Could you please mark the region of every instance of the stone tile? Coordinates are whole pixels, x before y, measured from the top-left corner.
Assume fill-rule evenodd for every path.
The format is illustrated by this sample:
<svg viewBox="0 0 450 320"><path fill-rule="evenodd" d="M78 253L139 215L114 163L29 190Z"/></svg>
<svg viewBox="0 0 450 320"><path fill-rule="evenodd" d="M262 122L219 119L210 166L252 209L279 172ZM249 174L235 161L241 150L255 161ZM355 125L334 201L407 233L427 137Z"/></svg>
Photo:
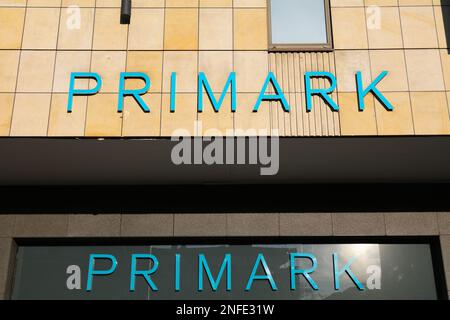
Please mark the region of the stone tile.
<svg viewBox="0 0 450 320"><path fill-rule="evenodd" d="M374 98L368 94L365 98L365 110L361 112L358 108L357 96L356 93L338 93L338 101L340 109L340 115L341 135L377 135L377 129L374 105Z"/></svg>
<svg viewBox="0 0 450 320"><path fill-rule="evenodd" d="M176 92L195 93L197 92L198 56L198 52L190 51L164 51L163 82L163 92L170 92L171 86L171 76L172 72L177 73Z"/></svg>
<svg viewBox="0 0 450 320"><path fill-rule="evenodd" d="M166 0L166 7L198 7L199 3L199 0Z"/></svg>
<svg viewBox="0 0 450 320"><path fill-rule="evenodd" d="M53 94L51 103L48 133L49 136L69 137L80 137L84 136L86 117L87 102L88 98L84 96L80 96L74 97L71 114L67 112L67 107L68 101L67 94Z"/></svg>
<svg viewBox="0 0 450 320"><path fill-rule="evenodd" d="M164 49L167 50L198 50L198 9L182 8L171 8L166 10L165 20Z"/></svg>
<svg viewBox="0 0 450 320"><path fill-rule="evenodd" d="M362 235L366 236L385 235L386 233L383 213L373 213L366 212L362 213L332 213L333 221L333 234L338 236L342 236L346 235L351 236L358 236Z"/></svg>
<svg viewBox="0 0 450 320"><path fill-rule="evenodd" d="M222 8L218 9L200 9L199 24L199 50L232 50L233 46L233 20L232 9L227 9Z"/></svg>
<svg viewBox="0 0 450 320"><path fill-rule="evenodd" d="M169 236L173 236L173 214L122 214L121 231L121 236L142 237L150 237Z"/></svg>
<svg viewBox="0 0 450 320"><path fill-rule="evenodd" d="M254 106L258 98L258 94L254 93L237 93L237 110L234 115L235 123L234 129L237 136L243 136L268 135L270 130L270 102L266 101L262 102L257 113L253 112Z"/></svg>
<svg viewBox="0 0 450 320"><path fill-rule="evenodd" d="M137 9L133 6L132 23L129 25L128 50L163 50L164 23L164 9Z"/></svg>
<svg viewBox="0 0 450 320"><path fill-rule="evenodd" d="M203 72L206 76L213 92L222 93L224 86L228 79L231 72L233 72L233 51L200 51L199 54L199 72Z"/></svg>
<svg viewBox="0 0 450 320"><path fill-rule="evenodd" d="M227 236L279 236L279 214L227 214Z"/></svg>
<svg viewBox="0 0 450 320"><path fill-rule="evenodd" d="M74 214L69 217L68 235L74 237L116 237L120 235L121 219L121 214Z"/></svg>
<svg viewBox="0 0 450 320"><path fill-rule="evenodd" d="M437 217L436 213L428 212L424 213L386 213L385 215L386 231L387 235L434 235L438 234L438 230Z"/></svg>
<svg viewBox="0 0 450 320"><path fill-rule="evenodd" d="M127 35L128 25L124 25L117 23L120 16L120 9L104 8L101 9L97 8L95 14L95 20L93 44L93 50L125 50L127 47Z"/></svg>
<svg viewBox="0 0 450 320"><path fill-rule="evenodd" d="M366 15L368 21L367 26L368 38L369 44L369 48L375 48L379 49L390 48L403 48L402 36L399 12L398 8L394 6L395 7L379 7L379 24L375 23L369 23L371 17L367 8Z"/></svg>
<svg viewBox="0 0 450 320"><path fill-rule="evenodd" d="M446 6L436 6L435 5L434 10L438 39L439 47L442 48L448 48L450 45L447 40L446 22L444 16L448 17L450 14L450 6L448 5Z"/></svg>
<svg viewBox="0 0 450 320"><path fill-rule="evenodd" d="M419 6L415 7L400 7L400 13L402 25L403 39L405 48L435 48L438 46L438 42L436 32L436 27L434 18L433 7L429 6Z"/></svg>
<svg viewBox="0 0 450 320"><path fill-rule="evenodd" d="M443 49L441 50L440 50L442 65L444 80L445 86L447 91L450 91L450 54L449 49Z"/></svg>
<svg viewBox="0 0 450 320"><path fill-rule="evenodd" d="M92 54L92 63L91 71L99 74L102 78L102 84L101 93L118 92L119 84L120 73L124 71L126 67L126 61L127 53L124 51L93 51Z"/></svg>
<svg viewBox="0 0 450 320"><path fill-rule="evenodd" d="M211 103L206 94L204 94L203 107L203 112L198 113L198 120L201 124L201 127L199 124L199 130L198 134L202 136L207 136L211 137L214 136L233 135L234 118L234 114L231 110L231 95L227 94L224 99L223 103L218 112L215 111ZM221 94L215 94L216 99L218 100Z"/></svg>
<svg viewBox="0 0 450 320"><path fill-rule="evenodd" d="M104 0L102 1L97 1L96 6L99 7L111 7L120 8L121 4L121 1L119 0Z"/></svg>
<svg viewBox="0 0 450 320"><path fill-rule="evenodd" d="M22 41L23 27L24 24L25 10L24 8L0 8L0 30L3 30L0 34L0 49L20 49Z"/></svg>
<svg viewBox="0 0 450 320"><path fill-rule="evenodd" d="M267 5L267 0L234 0L233 6L236 8L243 7L266 7Z"/></svg>
<svg viewBox="0 0 450 320"><path fill-rule="evenodd" d="M63 9L61 12L61 17L59 29L58 41L57 45L58 49L71 50L90 50L92 46L94 22L94 8L80 8L77 12L72 9ZM80 22L79 25L73 16L79 12L80 18Z"/></svg>
<svg viewBox="0 0 450 320"><path fill-rule="evenodd" d="M280 216L280 236L327 236L332 235L332 221L330 213L281 213Z"/></svg>
<svg viewBox="0 0 450 320"><path fill-rule="evenodd" d="M127 56L126 65L127 63L126 70L128 72L139 72L146 73L150 78L151 85L149 91L150 92L162 92L162 67L163 53L160 51L128 51ZM142 80L136 79L127 79L126 84L126 89L139 89L143 87L143 83Z"/></svg>
<svg viewBox="0 0 450 320"><path fill-rule="evenodd" d="M21 54L18 77L17 92L27 92L36 93L36 92L51 93L52 89L55 60L55 51L22 51Z"/></svg>
<svg viewBox="0 0 450 320"><path fill-rule="evenodd" d="M69 90L70 81L71 73L75 71L78 72L90 72L91 56L91 51L58 51L56 58L55 73L54 77L53 92L68 92ZM79 79L76 82L76 89L89 89L89 80Z"/></svg>
<svg viewBox="0 0 450 320"><path fill-rule="evenodd" d="M227 223L226 218L226 214L175 214L174 219L174 236L226 236L226 227Z"/></svg>
<svg viewBox="0 0 450 320"><path fill-rule="evenodd" d="M13 93L3 94L4 93L0 94L0 136L9 136L12 117L13 108L14 102L14 95Z"/></svg>
<svg viewBox="0 0 450 320"><path fill-rule="evenodd" d="M124 102L122 135L128 137L134 136L135 137L155 137L160 135L161 123L161 94L148 93L142 96L142 98L150 110L150 112L144 112L142 108L138 104L133 97L125 97Z"/></svg>
<svg viewBox="0 0 450 320"><path fill-rule="evenodd" d="M159 7L163 8L165 5L165 0L133 0L133 7L137 8L144 7L149 7L154 8Z"/></svg>
<svg viewBox="0 0 450 320"><path fill-rule="evenodd" d="M85 134L86 136L109 137L121 136L122 132L122 114L117 112L117 94L98 94L93 96L88 97L88 102Z"/></svg>
<svg viewBox="0 0 450 320"><path fill-rule="evenodd" d="M26 5L26 1L28 0L5 0L2 2L2 6L5 7L13 6L14 7L25 7Z"/></svg>
<svg viewBox="0 0 450 320"><path fill-rule="evenodd" d="M382 71L388 71L388 75L377 85L378 90L386 92L389 91L408 91L408 79L406 69L406 65L403 51L399 50L372 50L370 53L370 57L372 76L375 79Z"/></svg>
<svg viewBox="0 0 450 320"><path fill-rule="evenodd" d="M378 133L380 135L410 135L414 134L414 126L412 116L412 112L409 94L408 92L392 92L384 93L382 93L386 98L394 107L394 111L389 111L376 99L374 99L375 103L376 118Z"/></svg>
<svg viewBox="0 0 450 320"><path fill-rule="evenodd" d="M59 7L61 3L61 0L28 0L28 4L27 2L28 7Z"/></svg>
<svg viewBox="0 0 450 320"><path fill-rule="evenodd" d="M196 125L197 117L197 94L176 94L176 112L170 112L170 94L163 94L162 101L161 135L165 137L171 136L174 134L180 136L190 136L197 135Z"/></svg>
<svg viewBox="0 0 450 320"><path fill-rule="evenodd" d="M46 136L47 134L48 121L50 106L51 94L16 94L11 127L11 136Z"/></svg>
<svg viewBox="0 0 450 320"><path fill-rule="evenodd" d="M0 217L0 237L11 237L13 234L14 227L15 215L11 214L1 214Z"/></svg>
<svg viewBox="0 0 450 320"><path fill-rule="evenodd" d="M448 114L447 98L445 92L411 92L411 102L413 114L415 129L416 134L430 135L437 134L450 134L450 120Z"/></svg>
<svg viewBox="0 0 450 320"><path fill-rule="evenodd" d="M218 8L232 7L233 5L233 0L200 0L200 4L199 2L200 7L220 7Z"/></svg>
<svg viewBox="0 0 450 320"><path fill-rule="evenodd" d="M28 8L27 10L25 24L22 47L24 49L55 49L57 43L58 29L60 14L60 8Z"/></svg>
<svg viewBox="0 0 450 320"><path fill-rule="evenodd" d="M267 37L267 14L266 9L234 9L234 50L264 50L268 48Z"/></svg>
<svg viewBox="0 0 450 320"><path fill-rule="evenodd" d="M16 82L17 78L19 57L20 52L15 50L2 50L0 53L0 92L14 92L16 87Z"/></svg>
<svg viewBox="0 0 450 320"><path fill-rule="evenodd" d="M449 235L450 235L450 213L448 212L440 212L442 213L438 213L438 218L439 230L440 234Z"/></svg>
<svg viewBox="0 0 450 320"><path fill-rule="evenodd" d="M366 28L366 22L364 8L332 8L331 12L332 16L334 45L336 49L363 49L368 48Z"/></svg>
<svg viewBox="0 0 450 320"><path fill-rule="evenodd" d="M18 214L16 216L14 228L14 236L19 237L60 237L67 236L68 216L67 214Z"/></svg>
<svg viewBox="0 0 450 320"><path fill-rule="evenodd" d="M445 89L439 50L429 49L424 50L406 50L405 52L407 69L408 73L409 87L411 91L440 91Z"/></svg>
<svg viewBox="0 0 450 320"><path fill-rule="evenodd" d="M262 88L268 73L268 53L263 51L234 51L234 65L236 76L237 88L238 92L259 93Z"/></svg>
<svg viewBox="0 0 450 320"><path fill-rule="evenodd" d="M364 4L367 6L381 6L379 7L386 6L397 6L398 4L398 0L364 0Z"/></svg>
<svg viewBox="0 0 450 320"><path fill-rule="evenodd" d="M363 80L363 83L365 87L369 85L372 79L371 74L369 51L365 50L341 50L335 52L336 70L336 76L340 92L356 92L356 80L355 75L357 71L361 71Z"/></svg>

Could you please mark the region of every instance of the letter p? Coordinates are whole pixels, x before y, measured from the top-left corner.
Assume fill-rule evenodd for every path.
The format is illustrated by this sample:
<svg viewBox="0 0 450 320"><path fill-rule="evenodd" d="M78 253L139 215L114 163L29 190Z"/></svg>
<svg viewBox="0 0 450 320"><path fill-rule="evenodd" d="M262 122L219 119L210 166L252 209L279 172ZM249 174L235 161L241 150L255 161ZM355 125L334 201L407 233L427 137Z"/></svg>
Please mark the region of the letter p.
<svg viewBox="0 0 450 320"><path fill-rule="evenodd" d="M117 265L117 261L115 257L113 255L107 254L91 254L89 258L89 264L88 273L87 286L86 291L91 291L92 289L93 276L96 275L109 275L113 273L116 269ZM111 266L109 269L105 270L96 270L94 269L95 265L95 260L97 259L107 259L111 261Z"/></svg>
<svg viewBox="0 0 450 320"><path fill-rule="evenodd" d="M74 96L89 95L93 95L97 93L100 89L102 85L102 80L100 76L96 73L84 72L72 72L70 78L69 93L67 109L67 113L72 113L73 99ZM97 83L95 87L91 89L75 89L75 79L94 79Z"/></svg>

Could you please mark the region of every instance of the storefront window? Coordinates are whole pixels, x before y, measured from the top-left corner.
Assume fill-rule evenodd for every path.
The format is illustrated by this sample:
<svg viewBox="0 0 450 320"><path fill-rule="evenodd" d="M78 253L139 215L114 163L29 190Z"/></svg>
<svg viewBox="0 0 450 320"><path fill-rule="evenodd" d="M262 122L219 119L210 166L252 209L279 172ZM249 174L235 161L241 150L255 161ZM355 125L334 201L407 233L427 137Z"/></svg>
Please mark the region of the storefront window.
<svg viewBox="0 0 450 320"><path fill-rule="evenodd" d="M17 256L12 299L109 299L170 300L175 299L200 300L299 300L382 299L439 299L430 245L425 243L403 244L348 243L344 244L290 244L230 245L189 245L89 246L19 246Z"/></svg>
<svg viewBox="0 0 450 320"><path fill-rule="evenodd" d="M270 5L270 49L276 51L282 51L287 50L292 51L299 50L324 50L331 49L330 8L328 0L270 0L269 7Z"/></svg>

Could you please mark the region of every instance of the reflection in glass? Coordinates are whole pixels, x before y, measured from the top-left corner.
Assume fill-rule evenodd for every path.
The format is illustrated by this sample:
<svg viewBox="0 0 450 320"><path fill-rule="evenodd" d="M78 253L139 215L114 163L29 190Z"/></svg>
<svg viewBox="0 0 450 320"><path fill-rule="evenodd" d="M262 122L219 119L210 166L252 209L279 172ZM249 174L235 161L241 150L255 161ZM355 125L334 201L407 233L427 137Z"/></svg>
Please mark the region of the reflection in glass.
<svg viewBox="0 0 450 320"><path fill-rule="evenodd" d="M194 245L116 246L21 246L18 250L13 291L13 299L138 299L142 300L177 299L193 300L197 299L284 300L361 299L437 299L430 247L428 244L291 244L267 245ZM159 268L150 278L158 286L158 291L152 291L142 275L136 278L136 289L133 293L129 290L132 254L152 254L158 258ZM213 290L204 272L205 288L201 293L198 289L198 276L199 270L198 257L201 253L205 256L212 274L216 278L226 255L231 253L232 291L226 291L226 271L220 282L217 291ZM94 276L92 292L86 292L86 286L89 257L91 253L111 254L118 260L117 269L113 274L105 276ZM310 275L320 289L314 290L302 274L295 276L295 290L291 290L291 253L306 253L314 256L317 261L317 268ZM274 291L266 280L254 280L250 292L245 289L258 254L263 254L278 289ZM334 280L333 254L337 254L338 260L337 268L341 270L348 263L354 259L350 266L351 271L363 286L365 290L359 290L349 275L344 273L340 278L340 288L336 290ZM67 266L78 265L81 271L81 290L69 290L66 284L68 277ZM177 293L174 287L175 279L175 254L180 254L180 278L181 290ZM303 258L294 260L294 269L309 269L313 266L311 260ZM138 260L137 270L149 270L152 266L149 260ZM97 260L95 265L96 269L106 269L110 267L110 261ZM258 275L264 274L263 266L258 266Z"/></svg>

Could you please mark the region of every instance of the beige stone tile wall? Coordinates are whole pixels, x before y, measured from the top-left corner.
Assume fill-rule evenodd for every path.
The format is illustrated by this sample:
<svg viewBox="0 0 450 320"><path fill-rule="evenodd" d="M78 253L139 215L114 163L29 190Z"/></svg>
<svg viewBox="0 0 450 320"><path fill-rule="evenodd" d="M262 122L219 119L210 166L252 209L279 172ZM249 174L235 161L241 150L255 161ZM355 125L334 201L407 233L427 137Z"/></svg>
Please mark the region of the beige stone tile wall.
<svg viewBox="0 0 450 320"><path fill-rule="evenodd" d="M433 212L409 213L403 212L319 213L241 213L207 214L203 213L181 214L158 213L144 214L118 213L99 214L0 214L0 299L6 297L9 286L10 265L13 260L14 246L13 238L54 238L113 237L188 237L289 236L439 236L440 240L448 288L450 288L450 212Z"/></svg>
<svg viewBox="0 0 450 320"><path fill-rule="evenodd" d="M450 16L450 2L442 0L330 0L334 45L333 52L268 53L267 0L134 0L131 25L119 25L120 0L2 0L0 5L0 136L150 137L169 136L176 128L186 128L190 134L208 135L208 129L217 128L225 135L226 128L237 134L239 129L276 129L283 136L390 135L450 135L450 59L448 39L450 22L443 21ZM231 70L237 73L238 111L231 114L229 96L218 114L213 111L210 104L205 102L204 113L196 112L197 72L206 72L217 99ZM319 97L314 97L314 109L308 113L305 108L303 72L316 70L329 71L337 75L338 87L332 98L340 105L340 112L332 112ZM143 112L131 97L126 98L123 114L117 114L118 77L121 71L148 72L152 81L150 92L144 98L152 109L149 114ZM73 114L65 113L70 74L73 70L99 72L103 79L101 94L89 97L75 97ZM372 96L368 96L364 113L357 110L355 76L357 70L362 71L365 85L369 83L384 69L390 73L378 87L394 105L395 111L389 112ZM291 113L284 112L278 103L264 103L257 114L251 111L269 69L275 73L291 107ZM177 112L170 114L170 73L177 72ZM94 81L79 80L76 88L94 87ZM139 80L128 80L127 88L139 88L143 83ZM329 84L323 80L314 80L314 86L323 87ZM202 127L194 130L194 120L202 120Z"/></svg>

